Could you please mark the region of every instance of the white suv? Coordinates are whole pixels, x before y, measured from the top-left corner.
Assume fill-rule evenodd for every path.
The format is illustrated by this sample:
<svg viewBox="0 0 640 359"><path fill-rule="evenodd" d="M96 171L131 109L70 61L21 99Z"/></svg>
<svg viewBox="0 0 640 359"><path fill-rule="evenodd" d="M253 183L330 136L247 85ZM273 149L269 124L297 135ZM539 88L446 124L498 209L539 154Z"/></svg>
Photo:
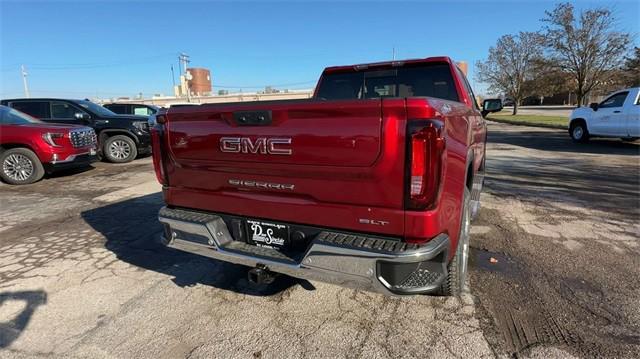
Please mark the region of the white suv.
<svg viewBox="0 0 640 359"><path fill-rule="evenodd" d="M593 103L588 107L579 107L570 114L569 133L573 140L579 142L585 142L591 137L618 137L624 140L635 140L640 138L640 87L635 87L618 91L612 94L600 103Z"/></svg>

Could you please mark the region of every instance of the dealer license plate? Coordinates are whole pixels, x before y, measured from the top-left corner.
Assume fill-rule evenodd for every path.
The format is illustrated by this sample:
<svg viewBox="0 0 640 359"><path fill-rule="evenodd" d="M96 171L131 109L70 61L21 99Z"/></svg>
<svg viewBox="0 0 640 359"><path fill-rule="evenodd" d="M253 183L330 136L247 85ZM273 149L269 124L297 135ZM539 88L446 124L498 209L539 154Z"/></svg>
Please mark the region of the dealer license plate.
<svg viewBox="0 0 640 359"><path fill-rule="evenodd" d="M256 245L261 247L276 248L280 249L286 246L289 241L289 231L288 226L259 220L246 220L247 227L248 239Z"/></svg>

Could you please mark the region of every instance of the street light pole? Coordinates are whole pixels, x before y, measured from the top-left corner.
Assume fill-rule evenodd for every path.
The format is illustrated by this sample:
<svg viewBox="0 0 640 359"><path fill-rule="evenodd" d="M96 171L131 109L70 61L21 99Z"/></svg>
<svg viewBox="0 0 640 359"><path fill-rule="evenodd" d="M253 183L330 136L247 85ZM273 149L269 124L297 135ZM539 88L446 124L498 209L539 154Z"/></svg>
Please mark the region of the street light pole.
<svg viewBox="0 0 640 359"><path fill-rule="evenodd" d="M27 75L28 75L25 69L25 65L21 65L21 73L23 78L23 82L24 88L25 97L29 98L30 97L29 88L28 90Z"/></svg>
<svg viewBox="0 0 640 359"><path fill-rule="evenodd" d="M173 88L175 88L176 84L175 83L175 76L173 64L171 64L171 72Z"/></svg>
<svg viewBox="0 0 640 359"><path fill-rule="evenodd" d="M180 53L179 58L181 65L182 63L183 70L183 74L185 81L186 87L187 101L191 103L191 96L189 84L190 80L190 75L187 71L187 66L190 61L189 59L189 55L188 55L184 53Z"/></svg>

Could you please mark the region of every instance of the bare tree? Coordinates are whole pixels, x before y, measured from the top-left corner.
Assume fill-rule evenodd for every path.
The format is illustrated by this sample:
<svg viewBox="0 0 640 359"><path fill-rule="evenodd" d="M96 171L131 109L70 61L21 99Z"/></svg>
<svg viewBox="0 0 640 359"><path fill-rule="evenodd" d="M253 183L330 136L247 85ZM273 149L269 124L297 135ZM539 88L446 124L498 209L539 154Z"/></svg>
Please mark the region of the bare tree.
<svg viewBox="0 0 640 359"><path fill-rule="evenodd" d="M604 8L599 8L582 11L576 16L573 5L569 3L557 4L554 10L545 12L546 16L542 21L547 24L544 27L547 48L551 59L562 71L570 75L579 105L584 103L590 92L601 84L608 82L615 69L621 65L631 39L628 34L616 31L616 22L611 10Z"/></svg>
<svg viewBox="0 0 640 359"><path fill-rule="evenodd" d="M496 46L489 49L489 55L487 61L477 61L476 66L476 77L478 81L488 84L490 93L502 93L514 100L513 115L517 115L518 107L524 98L532 94L533 88L525 84L533 78L534 63L540 59L542 55L541 37L537 34L529 32L521 32L517 35L505 35L498 39Z"/></svg>
<svg viewBox="0 0 640 359"><path fill-rule="evenodd" d="M626 86L633 87L640 86L640 48L635 46L633 54L626 58L624 66L622 70L625 83Z"/></svg>
<svg viewBox="0 0 640 359"><path fill-rule="evenodd" d="M540 103L538 104L542 105L545 97L550 96L569 90L570 79L568 75L560 70L552 62L547 59L542 58L535 61L533 65L533 73L535 74L531 80L526 81L525 87L540 99Z"/></svg>

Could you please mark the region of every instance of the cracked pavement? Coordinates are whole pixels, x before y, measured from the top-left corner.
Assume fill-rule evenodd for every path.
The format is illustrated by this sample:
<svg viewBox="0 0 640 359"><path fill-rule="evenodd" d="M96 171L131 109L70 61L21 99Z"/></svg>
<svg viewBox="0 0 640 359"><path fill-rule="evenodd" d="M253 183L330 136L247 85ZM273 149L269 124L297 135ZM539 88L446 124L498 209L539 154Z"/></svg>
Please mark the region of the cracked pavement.
<svg viewBox="0 0 640 359"><path fill-rule="evenodd" d="M572 144L565 132L490 123L488 151L488 175L480 215L472 229L471 293L462 298L392 297L280 276L271 286L252 287L246 280L247 268L164 248L158 241L161 228L155 217L163 201L148 157L121 166L97 162L92 170L49 178L33 185L20 187L0 185L0 357L60 356L109 358L302 357L481 357L583 357L602 356L635 357L640 350L639 238L640 234L640 145L600 139L585 145ZM488 263L491 257L498 259L496 264Z"/></svg>

